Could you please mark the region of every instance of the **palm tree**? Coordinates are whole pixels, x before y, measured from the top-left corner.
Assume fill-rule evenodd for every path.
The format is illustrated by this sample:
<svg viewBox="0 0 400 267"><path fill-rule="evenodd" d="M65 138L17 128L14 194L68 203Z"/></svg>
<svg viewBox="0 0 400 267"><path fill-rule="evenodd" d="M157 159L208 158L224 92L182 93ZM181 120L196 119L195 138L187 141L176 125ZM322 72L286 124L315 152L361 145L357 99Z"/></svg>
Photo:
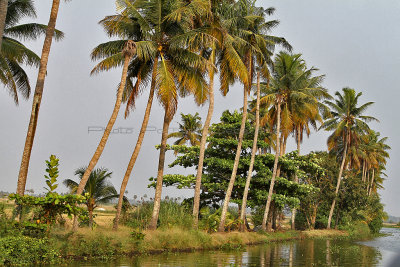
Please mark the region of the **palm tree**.
<svg viewBox="0 0 400 267"><path fill-rule="evenodd" d="M201 119L198 113L194 115L190 114L186 114L181 113L182 125L180 122L179 125L179 131L168 134L168 138L177 138L179 139L174 142L174 145L183 145L188 142L193 146L198 146L200 143L201 135L200 131L202 126L201 123Z"/></svg>
<svg viewBox="0 0 400 267"><path fill-rule="evenodd" d="M196 82L202 86L204 80L199 78L199 72L197 68L206 62L198 55L189 50L187 46L176 41L180 35L184 34L183 28L187 27L187 16L195 14L202 14L206 8L205 2L197 1L186 6L180 5L171 5L171 1L164 2L159 0L154 0L146 2L139 1L117 0L118 8L123 11L117 15L107 17L100 22L110 36L114 36L124 39L129 38L136 41L137 54L131 62L128 71L128 78L123 96L127 104L124 116L128 116L135 103L136 97L150 79L151 80L150 91L145 113L137 142L127 167L121 186L117 212L113 228L117 229L122 206L123 196L142 144L150 115L154 95L156 91L160 102L166 103L169 92L165 91L169 82L174 87L172 101L176 101L177 93L186 93L185 89L191 90L197 102L202 103L206 98L207 90L195 90L190 85ZM121 55L119 49L124 40L117 40L102 44L95 48L92 54L93 59L105 58L95 68L92 73L110 69L121 65ZM136 77L136 83L131 82ZM175 81L180 85L175 86Z"/></svg>
<svg viewBox="0 0 400 267"><path fill-rule="evenodd" d="M104 149L109 136L111 132L113 126L117 118L122 101L123 90L125 87L128 70L129 65L132 58L136 52L136 45L134 41L128 40L125 44L124 48L122 52L124 59L123 69L122 74L121 81L119 86L116 100L113 111L99 144L92 158L81 179L78 187L76 192L78 195L83 193L85 187L90 175L92 171L96 165ZM76 228L76 223L74 223L74 228Z"/></svg>
<svg viewBox="0 0 400 267"><path fill-rule="evenodd" d="M279 147L280 153L275 156L283 155L286 147L286 141L288 136L291 132L295 132L298 148L298 152L300 152L300 144L304 130L308 135L309 131L309 124L316 126L316 121L322 121L319 112L324 106L320 103L322 99L331 98L326 89L322 88L320 85L323 80L324 76L311 76L317 69L313 68L307 69L305 62L301 57L301 53L292 55L285 52L281 52L276 56L272 84L268 90L263 84L263 89L265 96L260 100L267 108L272 105L261 121L262 125L269 124L271 128L275 127L278 132L278 118L280 121L279 129L281 136L276 145L277 149ZM270 187L270 192L273 192L275 178L281 173L277 164L276 174L272 176ZM268 196L264 218L264 222L266 223L269 211L269 207L271 199ZM278 113L278 106L277 101L281 101L280 109ZM294 182L298 182L296 178Z"/></svg>
<svg viewBox="0 0 400 267"><path fill-rule="evenodd" d="M92 171L86 184L83 193L87 195L88 198L86 204L88 210L89 216L89 227L92 228L93 226L93 212L97 205L107 203L113 199L118 197L115 187L107 180L111 178L112 172L110 172L105 168L97 168ZM71 193L75 193L79 185L80 184L71 179L67 179L63 181L65 186L69 188ZM75 171L75 175L79 175L78 176L81 180L87 168L85 167L81 167Z"/></svg>
<svg viewBox="0 0 400 267"><path fill-rule="evenodd" d="M248 193L252 176L255 158L255 157L257 150L257 145L259 129L259 122L260 118L259 114L260 100L260 78L261 74L259 70L257 73L257 83L256 85L257 89L256 96L257 94L256 101L256 107L255 124L255 128L251 157L248 174L247 177L245 187L243 194L241 210L240 217L241 222L242 222L240 231L245 231L246 227L245 226L245 222L246 218L245 217L247 205L247 201Z"/></svg>
<svg viewBox="0 0 400 267"><path fill-rule="evenodd" d="M338 142L343 142L344 145L341 157L341 162L335 193L335 198L333 199L328 219L327 229L331 228L331 222L340 185L345 164L348 159L347 157L348 149L352 144L360 135L369 132L369 127L367 122L375 120L378 121L374 117L363 115L367 108L373 104L373 102L368 102L359 106L359 98L363 93L356 93L355 89L347 88L342 88L343 93L337 92L335 94L337 98L335 101L324 101L331 109L331 118L325 121L321 128L333 132L328 139L328 148L330 151L336 147L337 147Z"/></svg>
<svg viewBox="0 0 400 267"><path fill-rule="evenodd" d="M30 159L32 148L36 130L41 102L47 70L47 65L51 46L53 37L55 33L55 29L58 13L60 2L60 0L53 0L52 5L49 22L48 23L41 55L37 80L35 90L32 106L31 114L27 132L21 163L19 173L17 188L17 194L22 195L24 194L26 182Z"/></svg>
<svg viewBox="0 0 400 267"><path fill-rule="evenodd" d="M217 66L220 66L220 72L221 91L224 96L228 93L229 87L234 81L236 76L245 81L247 74L244 65L240 57L235 48L234 36L230 35L223 22L224 13L231 5L226 1L213 1L210 5L211 11L209 16L205 18L203 22L206 26L199 32L205 35L199 34L196 28L194 34L194 41L198 37L202 37L199 45L203 47L203 52L207 52L211 50L208 60L209 61L208 72L209 79L208 96L209 103L207 115L202 132L200 144L199 158L196 179L193 208L194 228L197 229L198 225L198 221L200 202L201 185L206 145L209 128L214 109L214 80ZM212 37L210 38L203 38L205 37Z"/></svg>
<svg viewBox="0 0 400 267"><path fill-rule="evenodd" d="M241 80L244 86L243 91L243 111L241 125L238 138L238 144L232 172L226 193L221 214L221 219L219 224L218 231L221 232L225 230L225 221L230 199L235 181L240 157L245 127L245 123L247 119L247 97L250 92L251 87L255 73L255 67L257 63L260 67L264 77L268 77L269 73L267 65L271 63L270 59L271 53L276 44L281 44L288 49L292 49L285 39L268 35L269 31L280 23L276 20L265 22L265 16L273 13L274 9L269 9L265 10L255 6L255 1L241 0L232 5L231 10L226 11L229 15L225 23L229 32L233 35L238 42L237 48L242 56L244 64L247 70L247 76L245 80Z"/></svg>
<svg viewBox="0 0 400 267"><path fill-rule="evenodd" d="M4 32L6 21L7 12L8 4L8 0L0 0L0 47L2 47L3 34Z"/></svg>
<svg viewBox="0 0 400 267"><path fill-rule="evenodd" d="M31 90L29 79L21 65L25 65L39 67L40 59L37 55L21 43L20 41L29 40L35 40L41 35L45 33L47 26L45 25L35 23L19 24L20 20L24 17L36 18L36 12L32 0L12 0L8 2L8 10L4 30L2 35L3 41L1 46L2 50L0 57L0 82L6 86L13 97L16 104L19 102L18 92L26 99L29 97ZM63 35L60 31L55 30L55 40L62 39Z"/></svg>

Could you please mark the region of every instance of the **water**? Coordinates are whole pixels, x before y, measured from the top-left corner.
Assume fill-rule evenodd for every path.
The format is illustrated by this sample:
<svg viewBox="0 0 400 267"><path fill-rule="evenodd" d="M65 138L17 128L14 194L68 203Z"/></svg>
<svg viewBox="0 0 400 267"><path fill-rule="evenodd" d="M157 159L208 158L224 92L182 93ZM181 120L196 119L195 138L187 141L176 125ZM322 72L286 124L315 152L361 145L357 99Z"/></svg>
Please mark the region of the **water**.
<svg viewBox="0 0 400 267"><path fill-rule="evenodd" d="M400 255L400 230L384 228L381 232L391 235L364 242L354 242L335 240L304 240L255 246L250 246L241 251L213 251L186 253L166 254L131 257L133 258L124 257L112 262L103 263L99 262L76 262L73 266L87 267L98 266L122 267L129 266L163 266L167 267L172 266L202 266L206 267L245 266L252 266L256 267L267 266L322 266L361 267L378 266L390 267L400 266L400 258L396 262L396 257Z"/></svg>

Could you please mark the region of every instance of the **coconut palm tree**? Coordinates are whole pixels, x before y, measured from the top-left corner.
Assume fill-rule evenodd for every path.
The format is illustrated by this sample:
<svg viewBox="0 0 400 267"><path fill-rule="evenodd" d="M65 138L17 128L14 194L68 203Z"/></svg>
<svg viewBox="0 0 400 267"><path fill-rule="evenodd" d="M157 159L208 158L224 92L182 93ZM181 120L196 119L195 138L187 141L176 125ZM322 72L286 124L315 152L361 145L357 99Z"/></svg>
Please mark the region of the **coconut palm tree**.
<svg viewBox="0 0 400 267"><path fill-rule="evenodd" d="M363 115L368 108L374 102L368 102L361 105L359 103L359 99L362 93L356 93L355 89L347 88L343 88L342 93L338 92L335 93L336 97L336 101L324 101L331 109L331 118L325 121L321 128L333 132L328 139L328 148L330 151L336 147L337 147L338 142L343 142L343 151L341 157L341 162L335 193L335 198L333 199L328 219L327 229L330 229L333 214L345 164L348 159L347 155L349 148L352 144L359 136L368 132L369 128L367 122L373 121L377 121L377 119L371 116Z"/></svg>
<svg viewBox="0 0 400 267"><path fill-rule="evenodd" d="M225 221L230 199L235 181L240 157L245 127L245 123L247 119L247 97L250 92L251 87L255 73L255 68L257 64L261 67L261 71L264 77L268 77L269 73L268 64L271 64L270 57L275 45L280 44L286 48L292 49L285 39L268 35L272 28L279 24L277 20L265 21L265 15L269 15L273 13L274 9L269 9L265 10L255 6L255 1L241 0L232 4L232 8L224 11L229 14L225 22L226 27L231 34L239 40L237 48L242 56L243 62L247 70L247 80L241 80L244 86L243 91L243 109L241 126L238 138L238 144L232 172L226 193L221 214L221 219L219 224L218 231L221 232L225 230Z"/></svg>
<svg viewBox="0 0 400 267"><path fill-rule="evenodd" d="M247 205L247 201L248 193L252 176L255 158L255 157L257 150L257 145L259 129L259 122L260 118L259 114L260 100L260 84L261 74L259 70L257 73L257 79L256 88L257 86L256 95L256 104L255 125L255 129L252 148L250 164L245 186L243 194L241 210L240 217L241 222L242 222L240 231L245 231L246 227L245 228L245 223L246 217L245 219Z"/></svg>
<svg viewBox="0 0 400 267"><path fill-rule="evenodd" d="M17 187L17 194L23 195L24 194L29 165L32 148L37 126L39 113L47 70L47 65L52 42L53 37L55 34L55 29L58 13L60 2L60 0L53 0L50 14L50 18L46 29L46 33L39 65L39 69L37 79L33 100L31 114L26 137L22 158L19 173Z"/></svg>
<svg viewBox="0 0 400 267"><path fill-rule="evenodd" d="M128 71L128 78L123 97L127 104L125 115L126 117L134 107L137 96L146 85L151 80L150 91L145 113L137 142L127 167L121 187L116 217L113 228L117 229L122 206L123 195L142 145L150 114L155 91L161 103L165 103L168 99L166 90L168 81L174 85L176 80L179 86L174 86L179 90L172 90L175 94L170 101L175 101L178 93L185 94L185 89L191 90L197 102L202 103L206 98L207 90L195 90L192 85L196 82L202 86L204 81L199 75L198 67L205 64L206 60L190 50L186 45L176 41L184 32L184 28L189 27L187 17L194 14L200 14L207 11L207 4L203 1L197 1L185 6L182 2L174 6L170 0L166 2L155 0L146 2L140 1L117 0L120 14L106 17L101 23L109 35L118 37L122 39L130 38L136 41L137 49L137 55L132 59ZM95 48L92 54L92 59L103 59L94 69L91 73L95 73L117 67L121 64L121 55L119 49L123 40L117 40L102 44ZM136 77L136 83L131 82Z"/></svg>
<svg viewBox="0 0 400 267"><path fill-rule="evenodd" d="M122 101L122 97L126 82L127 75L129 66L131 59L136 53L136 45L134 41L128 40L125 44L122 53L124 60L123 68L122 72L121 81L118 89L117 96L113 111L110 118L102 137L96 150L92 158L81 179L78 187L76 191L77 194L82 194L89 178L90 174L96 165L104 149L109 136L111 132L113 126L117 118Z"/></svg>
<svg viewBox="0 0 400 267"><path fill-rule="evenodd" d="M198 113L194 115L190 114L186 114L181 113L182 125L180 122L179 125L179 131L168 134L168 138L177 138L179 139L174 142L174 145L183 145L188 142L193 146L197 146L200 144L201 134L201 119Z"/></svg>
<svg viewBox="0 0 400 267"><path fill-rule="evenodd" d="M92 171L86 184L83 193L87 195L87 200L86 205L88 210L89 216L89 227L92 228L93 226L93 212L99 203L100 204L108 203L112 200L118 197L115 187L107 180L111 178L112 172L110 172L105 168L97 168ZM78 188L79 183L71 179L67 179L62 182L68 188L69 188L71 193L75 193ZM81 167L74 172L81 180L87 168L85 167Z"/></svg>
<svg viewBox="0 0 400 267"><path fill-rule="evenodd" d="M19 100L18 94L21 94L23 98L27 99L29 97L31 90L29 79L25 71L21 65L24 65L38 67L40 62L40 57L38 56L19 41L31 40L35 40L40 36L46 32L47 25L44 25L35 23L19 24L20 20L25 17L36 18L36 12L32 0L12 0L8 2L8 9L4 31L4 38L2 34L1 36L3 39L0 60L0 82L4 84L8 89L16 104L18 104ZM59 31L55 30L55 39L58 40L62 38L63 34Z"/></svg>
<svg viewBox="0 0 400 267"><path fill-rule="evenodd" d="M317 69L313 68L307 69L305 62L301 57L301 53L292 55L285 52L281 52L276 56L272 84L268 90L262 85L265 96L260 100L269 111L265 114L261 121L262 125L269 124L270 128L278 128L277 122L278 116L280 120L279 130L281 131L281 137L277 143L280 151L279 155L283 155L286 147L286 142L289 134L294 132L298 146L298 151L300 154L300 145L304 130L308 135L310 131L309 125L316 126L316 121L322 121L319 110L323 110L324 106L321 101L330 97L326 89L321 87L324 76L312 76ZM278 96L282 102L280 115L278 115L276 102ZM272 177L271 184L272 188L271 192L273 192L275 177ZM264 221L266 222L269 213L265 212ZM279 166L277 166L276 177L280 174ZM268 203L267 199L266 211L269 211ZM294 182L298 182L296 178ZM295 214L294 210L291 214Z"/></svg>

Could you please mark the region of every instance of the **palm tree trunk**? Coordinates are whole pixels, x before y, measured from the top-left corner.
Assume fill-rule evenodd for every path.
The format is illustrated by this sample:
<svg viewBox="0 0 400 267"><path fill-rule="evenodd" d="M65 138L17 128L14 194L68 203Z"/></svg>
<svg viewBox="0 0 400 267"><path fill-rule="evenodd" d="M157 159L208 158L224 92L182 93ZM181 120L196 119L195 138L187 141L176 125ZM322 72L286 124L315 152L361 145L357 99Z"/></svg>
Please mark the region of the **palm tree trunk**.
<svg viewBox="0 0 400 267"><path fill-rule="evenodd" d="M368 196L369 196L371 195L374 181L375 171L373 167L372 172L372 177L369 189Z"/></svg>
<svg viewBox="0 0 400 267"><path fill-rule="evenodd" d="M126 83L128 69L132 55L136 52L135 45L133 41L127 41L123 51L124 53L124 62L121 80L118 90L117 96L113 111L99 144L85 172L80 181L76 194L81 195L92 171L96 165L105 147L107 141L118 115L122 101L122 97L123 93ZM75 215L73 227L73 231L77 229L77 220Z"/></svg>
<svg viewBox="0 0 400 267"><path fill-rule="evenodd" d="M31 115L26 137L25 144L20 167L18 180L17 187L17 194L24 195L28 171L31 153L35 135L38 119L39 111L41 103L45 80L47 69L48 60L57 19L60 2L60 0L53 0L48 26L46 30L46 34L43 46L42 51L38 75L33 99Z"/></svg>
<svg viewBox="0 0 400 267"><path fill-rule="evenodd" d="M7 14L8 4L8 0L0 0L0 52L1 54L2 41L4 32L6 16Z"/></svg>
<svg viewBox="0 0 400 267"><path fill-rule="evenodd" d="M276 140L277 144L276 149L274 164L272 177L271 179L269 191L266 206L262 223L262 228L265 232L267 228L267 221L272 198L275 180L277 173L279 156L280 154L280 143L279 145L280 137L280 131L281 101L280 99L277 99L277 117L276 136Z"/></svg>
<svg viewBox="0 0 400 267"><path fill-rule="evenodd" d="M367 190L367 195L369 191L370 181L370 177L369 179L370 173L369 169L368 168L366 176Z"/></svg>
<svg viewBox="0 0 400 267"><path fill-rule="evenodd" d="M365 163L366 165L365 160L363 160L362 175L362 182L365 182Z"/></svg>
<svg viewBox="0 0 400 267"><path fill-rule="evenodd" d="M90 229L93 229L93 217L94 203L93 205L94 199L90 199L87 201L89 201L88 205L89 221L89 225L88 225Z"/></svg>
<svg viewBox="0 0 400 267"><path fill-rule="evenodd" d="M246 231L245 218L247 204L247 200L249 188L252 176L255 158L255 157L257 150L257 146L259 127L259 117L260 95L260 71L258 71L257 76L257 90L256 111L255 131L254 135L252 151L250 164L243 195L241 211L240 215L241 225L241 231Z"/></svg>
<svg viewBox="0 0 400 267"><path fill-rule="evenodd" d="M301 137L300 132L300 128L298 125L297 130L297 139L296 141L297 145L297 149L298 155L300 155ZM294 208L292 209L291 224L291 229L294 230L295 230L295 225L296 209ZM294 182L297 183L299 183L297 174L295 174L295 177Z"/></svg>
<svg viewBox="0 0 400 267"><path fill-rule="evenodd" d="M158 62L158 58L156 56L153 67L152 80L151 87L147 104L140 132L139 133L138 139L132 155L128 164L121 186L119 197L115 219L114 218L113 230L117 230L121 214L123 199L129 179L134 166L140 151L141 147L144 137L148 124L149 119L152 106L154 95L156 80L156 75Z"/></svg>
<svg viewBox="0 0 400 267"><path fill-rule="evenodd" d="M157 178L156 188L154 200L154 204L151 221L149 227L150 230L155 230L157 227L157 223L159 215L160 208L161 202L161 198L163 182L163 175L165 160L166 147L167 143L169 126L172 119L168 112L168 108L166 108L165 111L163 127L162 134L159 160Z"/></svg>
<svg viewBox="0 0 400 267"><path fill-rule="evenodd" d="M219 232L223 232L225 229L225 223L228 207L234 184L236 177L237 170L241 153L242 144L244 135L245 128L245 124L247 119L247 102L248 86L246 85L244 86L243 111L241 125L239 133L238 144L235 157L234 164L227 191L226 191L221 217L220 223L218 229Z"/></svg>
<svg viewBox="0 0 400 267"><path fill-rule="evenodd" d="M204 162L205 150L206 143L208 135L209 128L213 113L214 109L214 74L215 74L213 65L211 66L209 71L210 75L209 76L210 80L209 83L209 106L207 116L203 127L201 140L200 145L199 161L197 170L196 179L195 191L194 195L193 214L194 221L193 226L196 230L198 226L198 219L200 203L201 184L203 167ZM215 64L215 48L214 46L211 56L211 62Z"/></svg>
<svg viewBox="0 0 400 267"><path fill-rule="evenodd" d="M347 154L347 150L349 138L347 135L345 142L345 147L344 149L342 162L341 164L337 182L337 184L335 192L335 196L332 202L332 203L328 219L327 229L330 229L331 227L331 223L334 210L336 202L336 198L337 198L340 186L341 180L342 175L346 159Z"/></svg>

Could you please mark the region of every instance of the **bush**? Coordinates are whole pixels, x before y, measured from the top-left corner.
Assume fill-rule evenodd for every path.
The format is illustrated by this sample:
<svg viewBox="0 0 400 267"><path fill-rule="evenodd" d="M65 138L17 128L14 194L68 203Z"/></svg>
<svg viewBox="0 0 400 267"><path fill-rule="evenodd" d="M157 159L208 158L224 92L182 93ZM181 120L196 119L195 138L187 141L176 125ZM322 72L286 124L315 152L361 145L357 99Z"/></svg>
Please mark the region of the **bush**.
<svg viewBox="0 0 400 267"><path fill-rule="evenodd" d="M184 229L191 229L193 222L192 216L190 212L185 205L179 203L175 200L165 200L161 202L161 203L158 221L158 227L163 228L180 227ZM127 225L136 229L145 229L150 222L152 215L153 208L154 202L143 202L140 206L136 207L134 211L128 215L128 217L126 225Z"/></svg>
<svg viewBox="0 0 400 267"><path fill-rule="evenodd" d="M0 265L31 265L37 263L53 263L58 262L60 256L56 250L49 245L49 241L46 239L40 239L24 236L8 236L0 239Z"/></svg>

